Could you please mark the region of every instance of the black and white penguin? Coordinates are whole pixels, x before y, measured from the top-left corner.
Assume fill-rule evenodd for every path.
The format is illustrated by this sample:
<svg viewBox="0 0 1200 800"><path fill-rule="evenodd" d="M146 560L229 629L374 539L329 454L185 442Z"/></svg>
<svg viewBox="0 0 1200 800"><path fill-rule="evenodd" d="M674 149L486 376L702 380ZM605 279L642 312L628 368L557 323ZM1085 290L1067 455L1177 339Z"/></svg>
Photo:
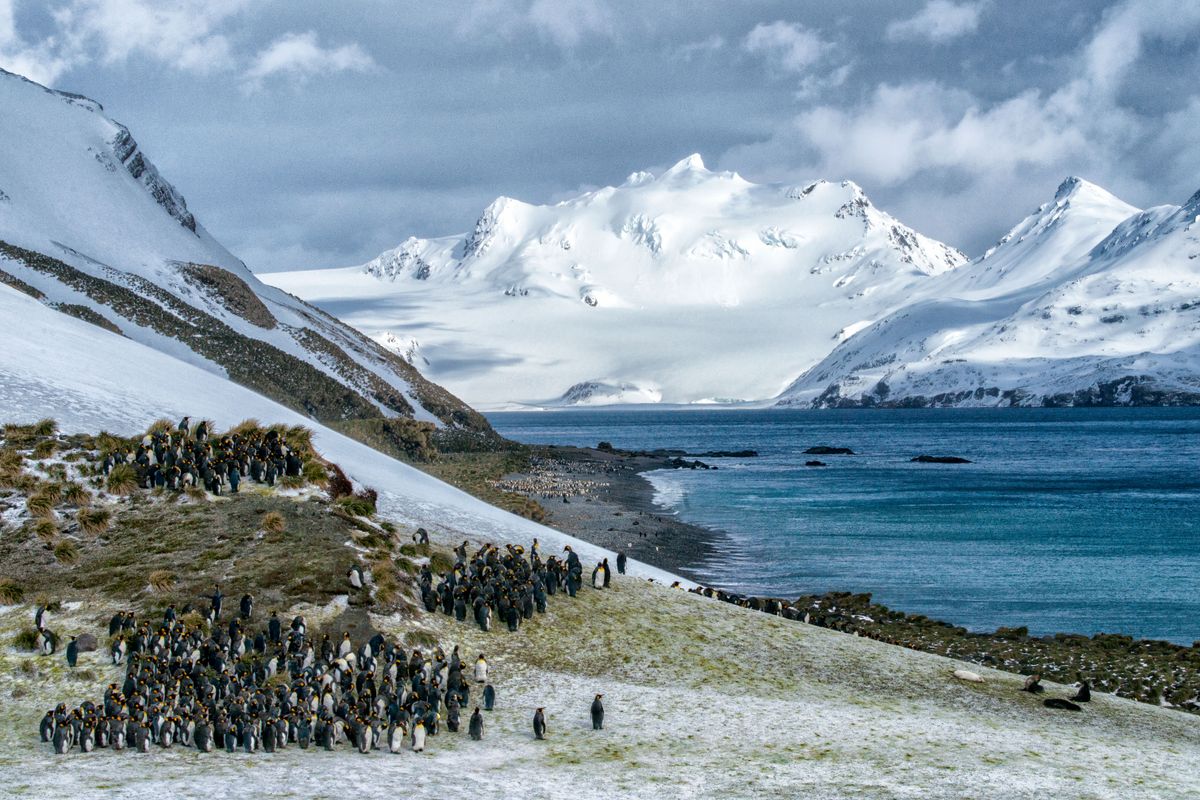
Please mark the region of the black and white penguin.
<svg viewBox="0 0 1200 800"><path fill-rule="evenodd" d="M475 707L469 722L469 735L472 740L482 740L484 731L484 722L479 707Z"/></svg>
<svg viewBox="0 0 1200 800"><path fill-rule="evenodd" d="M66 754L71 748L73 744L72 739L73 728L69 725L60 725L55 730L52 739L53 746L55 754Z"/></svg>
<svg viewBox="0 0 1200 800"><path fill-rule="evenodd" d="M411 739L411 747L414 752L423 752L425 747L426 731L423 722L418 720L414 724Z"/></svg>
<svg viewBox="0 0 1200 800"><path fill-rule="evenodd" d="M350 567L347 574L348 580L352 588L361 589L365 584L364 574L360 565L355 564Z"/></svg>
<svg viewBox="0 0 1200 800"><path fill-rule="evenodd" d="M495 702L495 688L489 683L483 688L483 694L484 710L489 711L494 710Z"/></svg>
<svg viewBox="0 0 1200 800"><path fill-rule="evenodd" d="M533 719L533 727L534 735L536 740L544 740L546 731L546 725L544 713L544 708L539 707L535 711Z"/></svg>
<svg viewBox="0 0 1200 800"><path fill-rule="evenodd" d="M480 653L476 661L474 668L474 678L476 682L483 683L487 681L488 673L488 664L485 658L484 654Z"/></svg>
<svg viewBox="0 0 1200 800"><path fill-rule="evenodd" d="M77 665L79 651L75 636L71 636L70 641L66 648L66 659L70 668L75 668Z"/></svg>
<svg viewBox="0 0 1200 800"><path fill-rule="evenodd" d="M278 644L281 642L281 623L277 616L277 612L272 610L271 616L268 622L268 637L271 643Z"/></svg>
<svg viewBox="0 0 1200 800"><path fill-rule="evenodd" d="M240 604L240 612L242 618L248 620L252 617L253 599L250 594L244 594L241 599Z"/></svg>
<svg viewBox="0 0 1200 800"><path fill-rule="evenodd" d="M54 709L50 709L42 719L39 726L39 734L42 742L49 743L53 738L57 725Z"/></svg>
<svg viewBox="0 0 1200 800"><path fill-rule="evenodd" d="M151 740L150 731L145 725L140 725L136 728L134 740L134 745L138 752L144 753L148 753L150 749L150 744Z"/></svg>
<svg viewBox="0 0 1200 800"><path fill-rule="evenodd" d="M224 595L220 592L219 585L215 585L213 593L210 598L210 610L213 621L219 620Z"/></svg>
<svg viewBox="0 0 1200 800"><path fill-rule="evenodd" d="M602 701L603 694L596 694L591 707L591 717L593 730L603 730L604 712Z"/></svg>
<svg viewBox="0 0 1200 800"><path fill-rule="evenodd" d="M620 574L625 574L626 570L627 558L625 551L622 551L617 553L616 562L617 572Z"/></svg>
<svg viewBox="0 0 1200 800"><path fill-rule="evenodd" d="M192 741L198 751L205 753L209 753L213 751L214 744L211 729L206 720L201 719L196 725L192 735Z"/></svg>

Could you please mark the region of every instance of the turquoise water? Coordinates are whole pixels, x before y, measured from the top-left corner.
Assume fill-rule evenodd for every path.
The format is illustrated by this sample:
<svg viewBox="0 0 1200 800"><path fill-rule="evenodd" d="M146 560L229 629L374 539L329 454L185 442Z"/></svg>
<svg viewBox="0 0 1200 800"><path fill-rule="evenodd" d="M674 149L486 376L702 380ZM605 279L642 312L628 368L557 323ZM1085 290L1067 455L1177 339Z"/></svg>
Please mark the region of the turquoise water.
<svg viewBox="0 0 1200 800"><path fill-rule="evenodd" d="M622 410L492 414L489 418L502 434L523 442L592 445L604 439L622 448L756 449L759 458L711 460L720 471L661 471L649 474L665 513L726 532L717 557L690 570L707 583L740 592L784 596L831 590L867 591L884 604L982 630L1027 624L1032 632L1118 632L1191 644L1200 632L1200 409L1012 409L1000 410L700 411ZM819 443L853 448L855 456L819 456L828 468L805 468L803 450ZM923 465L908 462L919 454L959 455L975 462L967 465Z"/></svg>

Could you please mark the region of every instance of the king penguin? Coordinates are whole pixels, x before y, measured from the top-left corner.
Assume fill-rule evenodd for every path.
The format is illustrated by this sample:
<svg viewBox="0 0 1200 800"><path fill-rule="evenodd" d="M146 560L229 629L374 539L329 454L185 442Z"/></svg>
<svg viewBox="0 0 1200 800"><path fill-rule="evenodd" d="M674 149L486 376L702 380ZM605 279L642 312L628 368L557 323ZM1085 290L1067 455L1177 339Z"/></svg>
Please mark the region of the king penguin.
<svg viewBox="0 0 1200 800"><path fill-rule="evenodd" d="M469 735L472 740L480 740L483 738L484 726L483 718L479 708L475 707L469 722Z"/></svg>
<svg viewBox="0 0 1200 800"><path fill-rule="evenodd" d="M546 724L544 714L544 708L539 707L535 711L533 719L533 727L534 735L536 740L544 740L546 731Z"/></svg>
<svg viewBox="0 0 1200 800"><path fill-rule="evenodd" d="M596 694L593 702L591 706L591 715L593 730L602 730L605 713L601 698L604 696L601 694Z"/></svg>

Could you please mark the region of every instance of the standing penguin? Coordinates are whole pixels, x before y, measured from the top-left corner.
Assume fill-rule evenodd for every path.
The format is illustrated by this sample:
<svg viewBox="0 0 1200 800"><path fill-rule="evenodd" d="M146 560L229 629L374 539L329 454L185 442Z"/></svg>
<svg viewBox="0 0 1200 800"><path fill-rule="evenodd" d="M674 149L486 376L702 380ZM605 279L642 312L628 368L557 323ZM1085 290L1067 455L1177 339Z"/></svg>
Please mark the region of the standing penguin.
<svg viewBox="0 0 1200 800"><path fill-rule="evenodd" d="M219 620L224 595L220 592L219 585L215 585L213 593L210 598L210 608L213 621Z"/></svg>
<svg viewBox="0 0 1200 800"><path fill-rule="evenodd" d="M536 740L544 740L546 731L546 724L544 714L544 708L540 707L535 710L533 721L533 727L534 735Z"/></svg>
<svg viewBox="0 0 1200 800"><path fill-rule="evenodd" d="M268 632L269 640L274 644L279 644L281 641L281 624L277 616L277 612L272 610L271 617L268 622Z"/></svg>
<svg viewBox="0 0 1200 800"><path fill-rule="evenodd" d="M469 735L472 740L480 740L483 738L484 726L483 718L481 713L479 707L475 707L469 722Z"/></svg>
<svg viewBox="0 0 1200 800"><path fill-rule="evenodd" d="M240 602L240 609L241 617L247 620L252 617L253 599L250 594L244 594Z"/></svg>
<svg viewBox="0 0 1200 800"><path fill-rule="evenodd" d="M599 562L592 572L591 579L594 589L602 589L604 586L603 565Z"/></svg>
<svg viewBox="0 0 1200 800"><path fill-rule="evenodd" d="M624 551L622 551L617 553L616 563L618 574L625 574L626 570L627 557Z"/></svg>
<svg viewBox="0 0 1200 800"><path fill-rule="evenodd" d="M490 711L494 710L495 700L495 688L490 684L486 684L483 691L484 710Z"/></svg>
<svg viewBox="0 0 1200 800"><path fill-rule="evenodd" d="M423 752L425 745L426 733L424 725L421 721L416 721L413 727L412 734L412 750L415 752Z"/></svg>
<svg viewBox="0 0 1200 800"><path fill-rule="evenodd" d="M447 701L446 707L447 709L447 721L446 719L447 729L451 732L458 732L460 724L460 706L456 698L452 696Z"/></svg>
<svg viewBox="0 0 1200 800"><path fill-rule="evenodd" d="M486 682L488 674L488 664L482 652L478 657L474 667L474 675L475 681L481 683Z"/></svg>
<svg viewBox="0 0 1200 800"><path fill-rule="evenodd" d="M591 715L593 730L602 730L605 711L601 699L604 696L601 694L596 694L591 707Z"/></svg>
<svg viewBox="0 0 1200 800"><path fill-rule="evenodd" d="M201 718L196 726L192 736L192 740L197 750L204 753L208 753L213 751L213 740L210 727L205 719Z"/></svg>
<svg viewBox="0 0 1200 800"><path fill-rule="evenodd" d="M66 657L68 664L71 668L76 668L78 657L78 646L75 636L71 636L70 641L66 648Z"/></svg>

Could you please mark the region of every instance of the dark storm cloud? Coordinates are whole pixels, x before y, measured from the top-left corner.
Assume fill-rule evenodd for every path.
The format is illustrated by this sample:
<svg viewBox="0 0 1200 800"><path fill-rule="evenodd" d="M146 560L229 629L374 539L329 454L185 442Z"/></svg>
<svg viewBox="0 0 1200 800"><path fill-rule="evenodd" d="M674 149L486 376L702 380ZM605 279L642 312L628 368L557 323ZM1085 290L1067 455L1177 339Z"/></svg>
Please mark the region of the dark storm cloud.
<svg viewBox="0 0 1200 800"><path fill-rule="evenodd" d="M1141 205L1180 201L1200 186L1200 97L1194 84L1200 12L1186 0L1086 2L1075 0L867 0L851 3L642 3L623 0L491 0L446 4L367 1L341 3L231 0L62 0L58 3L0 0L0 65L101 100L112 115L128 125L214 234L257 269L358 264L409 236L467 231L482 208L501 193L541 203L700 151L709 163L763 182L853 178L881 205L923 231L976 254L1051 193L1064 175L1078 173Z"/></svg>

